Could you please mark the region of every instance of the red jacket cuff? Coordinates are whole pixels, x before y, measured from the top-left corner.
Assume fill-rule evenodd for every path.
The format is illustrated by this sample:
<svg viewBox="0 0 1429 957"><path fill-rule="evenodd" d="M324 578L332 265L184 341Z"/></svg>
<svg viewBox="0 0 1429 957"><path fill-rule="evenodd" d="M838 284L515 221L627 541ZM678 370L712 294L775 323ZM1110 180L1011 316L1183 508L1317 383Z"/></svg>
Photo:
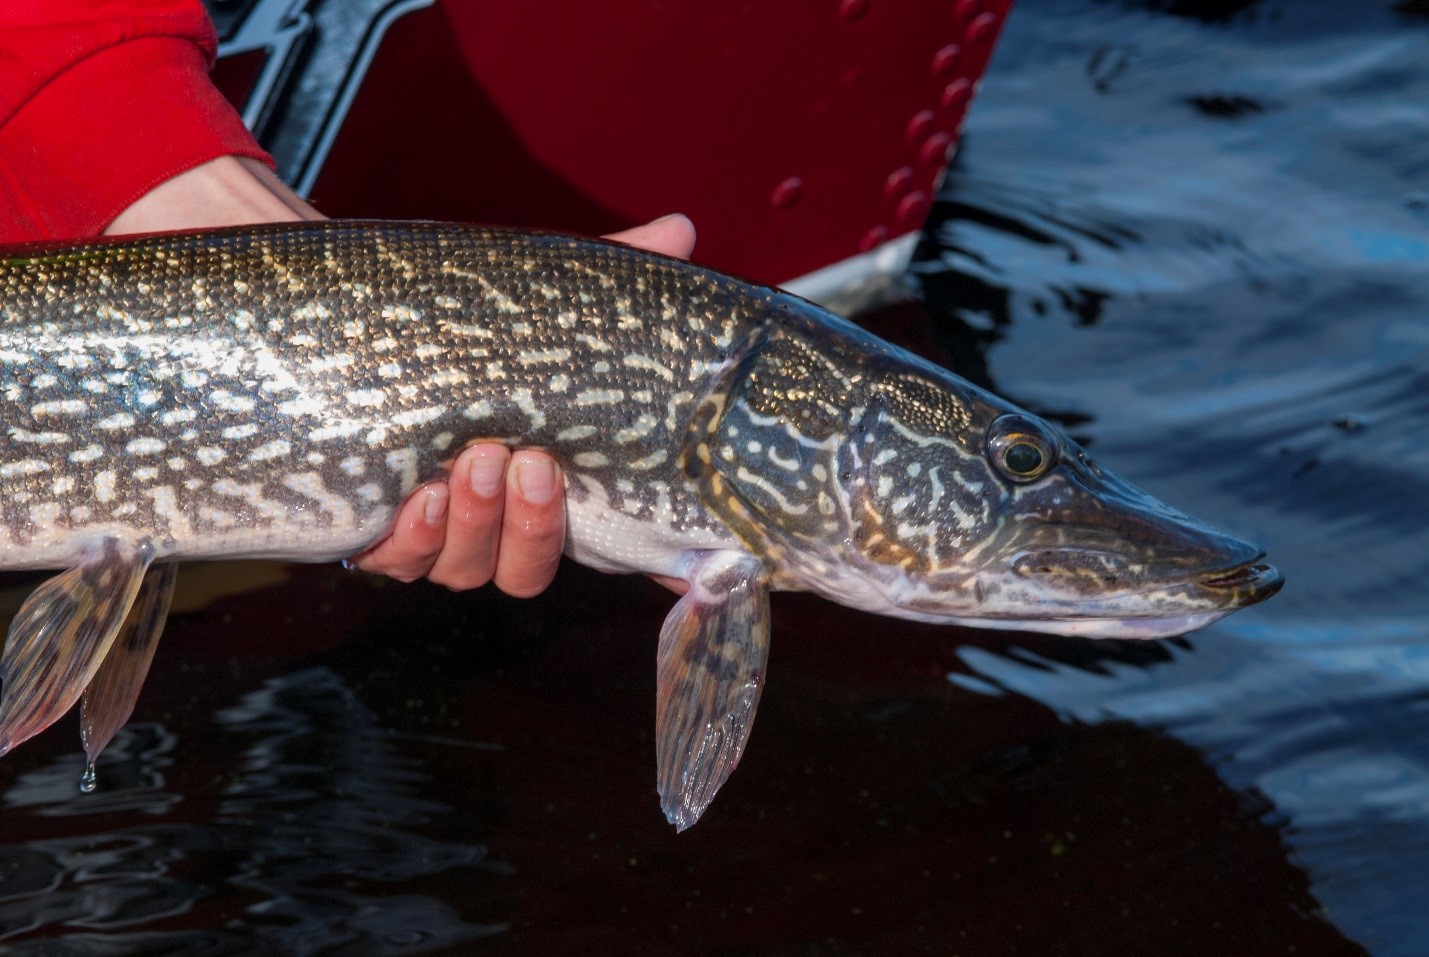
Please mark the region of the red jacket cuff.
<svg viewBox="0 0 1429 957"><path fill-rule="evenodd" d="M99 234L119 213L159 183L221 155L238 155L273 163L244 126L236 111L209 81L205 54L189 39L147 36L107 47L73 65L41 88L0 131L0 194L5 194L11 215L0 221L0 241L12 242L42 238L77 238Z"/></svg>

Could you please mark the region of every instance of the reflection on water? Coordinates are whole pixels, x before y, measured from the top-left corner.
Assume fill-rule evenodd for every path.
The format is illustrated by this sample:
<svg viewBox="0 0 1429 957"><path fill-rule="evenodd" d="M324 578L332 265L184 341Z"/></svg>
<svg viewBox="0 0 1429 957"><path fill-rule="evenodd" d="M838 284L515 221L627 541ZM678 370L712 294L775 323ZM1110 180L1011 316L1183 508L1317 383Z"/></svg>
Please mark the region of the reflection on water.
<svg viewBox="0 0 1429 957"><path fill-rule="evenodd" d="M982 633L874 619L802 597L778 597L769 683L744 763L700 826L676 838L659 816L653 785L654 644L670 597L650 584L569 570L535 602L372 585L328 568L265 576L262 591L233 597L224 569L201 576L204 600L179 605L135 719L102 759L97 793L77 793L82 758L73 728L57 727L0 762L0 938L5 954L892 954L1354 954L1419 955L1429 949L1429 619L1429 23L1418 4L1384 0L1018 0L915 268L928 302L885 310L870 323L1067 425L1121 475L1268 548L1290 582L1279 597L1185 640L1126 644Z"/></svg>
<svg viewBox="0 0 1429 957"><path fill-rule="evenodd" d="M503 872L479 846L433 840L419 830L453 808L416 795L428 776L335 675L321 668L277 677L214 716L225 742L227 782L202 824L167 822L182 797L165 789L164 772L178 741L157 724L133 724L117 738L103 765L103 786L92 796L76 791L80 757L68 754L19 776L3 793L7 809L46 816L134 822L105 832L31 840L6 847L0 891L0 940L35 931L47 937L63 927L62 944L39 940L8 945L5 954L105 954L330 953L342 947L363 954L417 953L474 940L502 929L469 923L426 894L401 892L425 876L457 870ZM202 929L128 931L190 916Z"/></svg>

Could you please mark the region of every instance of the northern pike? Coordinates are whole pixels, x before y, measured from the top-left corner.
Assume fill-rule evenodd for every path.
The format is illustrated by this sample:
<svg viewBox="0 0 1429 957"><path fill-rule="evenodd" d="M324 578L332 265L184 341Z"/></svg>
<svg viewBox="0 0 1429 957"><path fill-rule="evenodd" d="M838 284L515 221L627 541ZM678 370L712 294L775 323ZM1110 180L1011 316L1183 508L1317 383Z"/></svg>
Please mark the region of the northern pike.
<svg viewBox="0 0 1429 957"><path fill-rule="evenodd" d="M331 221L18 248L0 254L0 569L63 569L36 589L13 620L0 664L0 754L48 726L83 696L83 739L90 766L132 710L162 630L179 562L243 557L324 562L359 552L386 534L403 499L478 439L548 450L564 468L569 557L600 570L682 577L691 585L664 622L658 645L657 756L661 808L680 830L695 822L741 757L768 659L770 590L807 590L849 607L925 621L1092 636L1153 637L1184 633L1276 593L1283 579L1257 549L1177 512L1111 474L1050 424L800 298L646 251L582 238L443 224Z"/></svg>

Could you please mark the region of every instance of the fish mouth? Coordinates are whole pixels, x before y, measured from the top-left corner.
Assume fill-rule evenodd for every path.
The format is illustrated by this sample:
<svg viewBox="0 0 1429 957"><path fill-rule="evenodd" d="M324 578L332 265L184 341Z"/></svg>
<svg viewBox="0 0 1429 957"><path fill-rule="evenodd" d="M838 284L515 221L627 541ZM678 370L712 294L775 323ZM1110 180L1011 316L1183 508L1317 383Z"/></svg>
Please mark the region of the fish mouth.
<svg viewBox="0 0 1429 957"><path fill-rule="evenodd" d="M1132 639L1150 639L1170 637L1194 631L1243 608L1262 602L1276 594L1284 586L1284 576L1277 568L1261 561L1265 556L1264 551L1257 551L1247 559L1183 579L1181 583L1156 585L1123 597L1157 597L1166 603L1160 608L1146 608L1139 611L1094 605L1079 613L1040 617L1013 614L964 619L957 622L975 627L1034 631L1073 636ZM1187 602L1183 611L1174 608L1178 602Z"/></svg>
<svg viewBox="0 0 1429 957"><path fill-rule="evenodd" d="M1242 607L1262 602L1279 592L1284 584L1284 576L1275 566L1259 561L1266 556L1261 552L1252 559L1198 580L1199 588L1214 595L1226 604Z"/></svg>
<svg viewBox="0 0 1429 957"><path fill-rule="evenodd" d="M1059 546L1017 553L1010 566L1018 577L1036 579L1059 566L1079 570L1095 590L1105 580L1105 596L1110 599L1170 593L1230 608L1242 607L1269 599L1283 587L1284 577L1277 568L1263 561L1267 552L1242 543L1232 543L1234 550L1225 547L1215 561L1201 563L1199 568L1174 567L1128 572L1129 561L1115 550L1095 547Z"/></svg>

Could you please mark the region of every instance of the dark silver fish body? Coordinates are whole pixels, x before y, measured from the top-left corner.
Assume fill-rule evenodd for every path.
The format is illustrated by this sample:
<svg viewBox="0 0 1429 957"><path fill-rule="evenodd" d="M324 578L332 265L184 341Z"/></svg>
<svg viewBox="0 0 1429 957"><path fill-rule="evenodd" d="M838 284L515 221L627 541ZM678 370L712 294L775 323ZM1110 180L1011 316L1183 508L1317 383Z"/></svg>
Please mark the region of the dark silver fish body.
<svg viewBox="0 0 1429 957"><path fill-rule="evenodd" d="M16 620L0 669L0 752L46 725L87 687L85 741L92 759L131 708L161 626L173 577L153 563L246 556L322 561L357 552L385 534L403 498L473 440L549 449L566 470L569 555L598 569L679 575L692 583L661 631L659 725L662 798L669 818L683 828L697 817L739 758L763 678L770 589L810 589L846 605L913 618L1084 634L1151 636L1185 631L1274 593L1280 580L1252 548L1193 521L1104 473L1078 447L1037 419L795 297L631 248L567 237L433 224L321 223L177 235L15 253L0 263L0 410L8 433L0 460L0 568L70 568L38 592Z"/></svg>
<svg viewBox="0 0 1429 957"><path fill-rule="evenodd" d="M493 438L554 451L569 470L573 551L582 559L610 569L674 571L647 542L586 530L590 498L678 545L729 543L729 532L684 486L678 463L679 435L714 371L727 362L759 320L730 280L620 247L514 233L433 226L342 225L235 232L220 238L164 237L0 264L0 356L8 437L0 479L0 567L67 567L91 541L116 532L148 536L161 559L264 557L322 561L354 553L384 534L401 500L471 440Z"/></svg>

